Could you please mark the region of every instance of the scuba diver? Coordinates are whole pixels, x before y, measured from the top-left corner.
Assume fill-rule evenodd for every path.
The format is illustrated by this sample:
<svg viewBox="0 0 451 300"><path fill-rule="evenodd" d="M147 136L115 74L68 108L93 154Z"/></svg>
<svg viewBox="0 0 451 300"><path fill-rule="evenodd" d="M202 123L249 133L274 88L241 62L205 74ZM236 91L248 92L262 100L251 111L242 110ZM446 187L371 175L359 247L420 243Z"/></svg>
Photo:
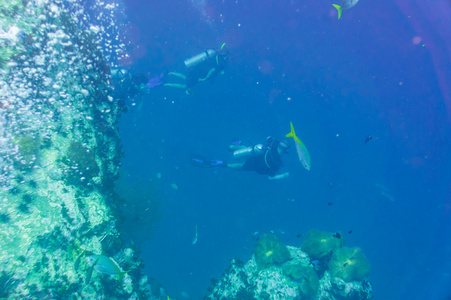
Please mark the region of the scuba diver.
<svg viewBox="0 0 451 300"><path fill-rule="evenodd" d="M223 74L223 71L229 59L229 54L225 47L225 42L219 50L208 49L201 53L184 61L185 67L189 70L187 75L175 72L170 72L166 74L162 73L154 78L151 78L147 84L148 89L161 85L185 90L188 95L191 88L195 86L198 82L202 82L210 80L212 83L218 74ZM180 82L166 82L169 75L180 80Z"/></svg>
<svg viewBox="0 0 451 300"><path fill-rule="evenodd" d="M121 98L132 98L136 96L145 90L146 83L148 80L145 74L134 74L124 69L111 69L112 82L115 90L115 94Z"/></svg>
<svg viewBox="0 0 451 300"><path fill-rule="evenodd" d="M283 163L281 157L288 152L289 146L287 141L279 141L269 135L266 141L266 145L262 144L258 144L253 146L246 146L241 144L241 141L236 141L229 145L229 150L233 152L233 162L230 163L220 160L209 159L199 155L191 154L191 161L194 165L205 168L218 167L226 167L232 169L250 171L254 171L260 174L267 175L269 180L283 179L289 176L288 172L280 174L278 172Z"/></svg>

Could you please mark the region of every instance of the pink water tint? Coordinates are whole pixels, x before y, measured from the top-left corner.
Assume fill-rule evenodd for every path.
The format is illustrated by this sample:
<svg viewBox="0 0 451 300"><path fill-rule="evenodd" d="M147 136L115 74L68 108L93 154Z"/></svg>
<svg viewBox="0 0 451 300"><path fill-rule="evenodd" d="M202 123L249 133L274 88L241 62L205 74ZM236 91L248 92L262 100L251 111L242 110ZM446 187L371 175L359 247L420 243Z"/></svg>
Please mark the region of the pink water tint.
<svg viewBox="0 0 451 300"><path fill-rule="evenodd" d="M422 41L421 37L417 36L416 36L412 39L412 43L415 45L419 45Z"/></svg>
<svg viewBox="0 0 451 300"><path fill-rule="evenodd" d="M451 6L449 1L439 0L395 0L400 9L409 19L411 24L421 38L431 55L444 99L447 111L448 121L451 122L451 39L448 38L451 36Z"/></svg>

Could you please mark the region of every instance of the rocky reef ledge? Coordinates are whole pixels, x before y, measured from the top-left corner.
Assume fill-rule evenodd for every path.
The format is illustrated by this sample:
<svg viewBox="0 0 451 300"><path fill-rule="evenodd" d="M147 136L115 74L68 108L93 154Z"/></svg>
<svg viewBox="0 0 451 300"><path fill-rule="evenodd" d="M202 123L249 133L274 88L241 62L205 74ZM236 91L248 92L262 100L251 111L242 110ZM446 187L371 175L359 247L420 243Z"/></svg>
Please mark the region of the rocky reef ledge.
<svg viewBox="0 0 451 300"><path fill-rule="evenodd" d="M0 0L0 217L0 298L21 299L158 299L153 294L165 294L160 291L152 292L150 281L142 272L143 265L132 246L124 246L116 225L120 200L111 190L117 177L121 154L120 142L116 124L122 110L117 100L112 97L110 83L110 71L96 39L95 31L79 24L85 15L75 1L66 2L43 0Z"/></svg>
<svg viewBox="0 0 451 300"><path fill-rule="evenodd" d="M360 248L351 248L345 247L345 239L341 233L329 233L316 230L312 230L306 237L301 248L283 245L276 235L265 234L258 238L253 255L249 261L243 262L234 258L220 280L213 279L209 295L204 299L227 300L234 299L238 300L251 299L279 300L290 299L355 300L372 299L373 295L371 283L367 280L370 272L370 266Z"/></svg>

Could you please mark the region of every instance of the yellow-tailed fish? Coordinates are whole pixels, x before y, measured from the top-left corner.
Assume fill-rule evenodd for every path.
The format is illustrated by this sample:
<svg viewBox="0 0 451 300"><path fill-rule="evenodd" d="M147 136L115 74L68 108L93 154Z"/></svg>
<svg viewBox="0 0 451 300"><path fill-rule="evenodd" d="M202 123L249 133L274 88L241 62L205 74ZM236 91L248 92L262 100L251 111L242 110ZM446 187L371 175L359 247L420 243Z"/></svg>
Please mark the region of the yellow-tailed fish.
<svg viewBox="0 0 451 300"><path fill-rule="evenodd" d="M93 269L100 273L110 275L119 275L119 280L122 280L123 276L127 273L131 271L132 270L126 271L122 271L119 266L113 259L103 255L92 255L86 257L87 262L91 265Z"/></svg>
<svg viewBox="0 0 451 300"><path fill-rule="evenodd" d="M335 4L331 4L337 9L338 13L338 19L340 19L342 15L343 10L346 10L351 8L356 5L359 1L360 0L343 0L341 4L342 5Z"/></svg>
<svg viewBox="0 0 451 300"><path fill-rule="evenodd" d="M307 149L301 140L296 136L292 122L290 122L291 130L292 131L285 136L288 137L292 137L294 140L296 149L298 156L299 159L303 166L306 170L310 170L311 167L310 162L310 156Z"/></svg>

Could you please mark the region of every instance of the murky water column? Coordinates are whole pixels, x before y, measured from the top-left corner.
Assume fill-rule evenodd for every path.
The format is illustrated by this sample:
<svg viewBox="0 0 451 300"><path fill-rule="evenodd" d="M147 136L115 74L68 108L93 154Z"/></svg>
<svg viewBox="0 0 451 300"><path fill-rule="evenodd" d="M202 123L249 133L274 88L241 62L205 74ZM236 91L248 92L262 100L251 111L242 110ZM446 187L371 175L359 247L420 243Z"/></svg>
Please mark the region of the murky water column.
<svg viewBox="0 0 451 300"><path fill-rule="evenodd" d="M153 298L147 278L142 274L142 265L132 246L125 246L115 225L121 201L111 190L117 176L121 152L118 132L115 124L121 112L120 106L111 93L109 65L105 61L106 53L99 44L96 35L101 27L87 28L80 25L87 17L77 3L40 0L32 1L0 0L0 227L0 298L54 299L70 297L89 299L109 298Z"/></svg>

